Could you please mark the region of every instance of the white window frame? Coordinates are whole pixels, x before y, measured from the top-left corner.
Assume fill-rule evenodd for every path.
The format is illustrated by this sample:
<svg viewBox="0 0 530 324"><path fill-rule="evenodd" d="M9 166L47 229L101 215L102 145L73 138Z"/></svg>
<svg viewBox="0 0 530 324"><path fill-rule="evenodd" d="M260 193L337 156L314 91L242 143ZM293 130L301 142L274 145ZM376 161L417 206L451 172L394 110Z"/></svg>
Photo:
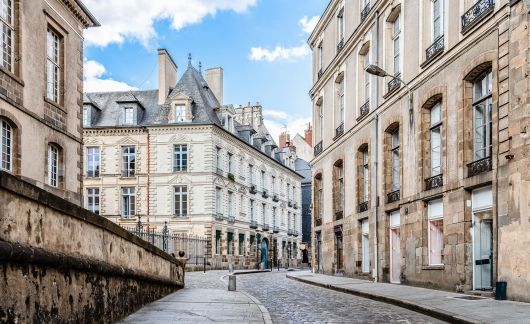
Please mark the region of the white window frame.
<svg viewBox="0 0 530 324"><path fill-rule="evenodd" d="M96 188L92 187L86 189L86 209L98 215L100 214L100 188Z"/></svg>
<svg viewBox="0 0 530 324"><path fill-rule="evenodd" d="M440 101L431 108L430 115L430 143L431 165L431 176L435 176L442 173L442 134L441 130L442 126L441 111L442 109Z"/></svg>
<svg viewBox="0 0 530 324"><path fill-rule="evenodd" d="M480 75L473 83L473 157L475 161L489 157L492 155L492 111L493 107L492 100L492 71L490 70ZM479 106L486 110L483 114L481 124L477 124L478 118L477 114ZM482 132L482 143L479 142L477 134Z"/></svg>
<svg viewBox="0 0 530 324"><path fill-rule="evenodd" d="M135 123L134 119L135 113L135 108L130 106L128 106L123 108L123 124L126 125L134 125Z"/></svg>
<svg viewBox="0 0 530 324"><path fill-rule="evenodd" d="M121 190L121 214L123 218L130 218L135 216L136 214L136 198L135 194L136 188L134 187L122 187Z"/></svg>
<svg viewBox="0 0 530 324"><path fill-rule="evenodd" d="M87 147L86 150L87 162L86 160L87 166L87 171L86 176L90 178L96 178L100 176L100 164L101 166L100 159L101 158L100 151L100 147Z"/></svg>
<svg viewBox="0 0 530 324"><path fill-rule="evenodd" d="M1 42L0 47L1 59L0 64L6 69L10 72L14 72L13 60L14 54L15 30L14 26L15 16L14 18L15 13L14 9L13 0L4 0L0 2L0 19L3 37L0 40Z"/></svg>
<svg viewBox="0 0 530 324"><path fill-rule="evenodd" d="M399 76L401 73L401 45L400 41L401 31L401 15L399 14L396 18L393 23L392 35L393 49L393 68L394 76Z"/></svg>
<svg viewBox="0 0 530 324"><path fill-rule="evenodd" d="M173 147L173 172L187 172L188 170L188 163L189 165L188 156L189 158L188 146L187 144L175 144Z"/></svg>
<svg viewBox="0 0 530 324"><path fill-rule="evenodd" d="M60 154L60 150L57 146L53 144L49 144L48 147L48 184L53 187L57 187L59 180Z"/></svg>
<svg viewBox="0 0 530 324"><path fill-rule="evenodd" d="M222 190L220 187L216 187L216 190L215 195L216 193L215 199L216 197L215 204L215 209L216 213L222 215Z"/></svg>
<svg viewBox="0 0 530 324"><path fill-rule="evenodd" d="M344 9L342 8L339 12L337 16L337 26L338 34L337 32L338 38L338 43L340 43L342 41L344 41L345 32L344 13Z"/></svg>
<svg viewBox="0 0 530 324"><path fill-rule="evenodd" d="M61 41L61 37L55 31L48 27L47 30L47 56L46 78L47 82L46 93L47 98L59 104L59 89L61 80L60 77L61 68L60 63L60 59L62 54L60 47Z"/></svg>
<svg viewBox="0 0 530 324"><path fill-rule="evenodd" d="M363 202L368 202L369 198L369 180L370 182L369 175L369 156L368 147L366 147L362 152L362 156L363 162L362 160L363 166L362 164L363 172Z"/></svg>
<svg viewBox="0 0 530 324"><path fill-rule="evenodd" d="M234 208L233 204L234 202L233 195L234 197L234 195L232 191L228 191L228 215L229 217L236 216L233 214Z"/></svg>
<svg viewBox="0 0 530 324"><path fill-rule="evenodd" d="M174 114L175 122L185 122L186 120L186 105L184 104L175 104L174 107Z"/></svg>
<svg viewBox="0 0 530 324"><path fill-rule="evenodd" d="M232 153L228 153L228 173L232 173L233 175L233 155Z"/></svg>
<svg viewBox="0 0 530 324"><path fill-rule="evenodd" d="M400 190L400 167L401 169L400 162L400 150L399 127L395 127L397 128L390 133L391 139L391 166L392 170L391 179L392 192Z"/></svg>
<svg viewBox="0 0 530 324"><path fill-rule="evenodd" d="M136 147L134 146L123 146L121 147L122 157L122 176L125 177L134 177L135 175L136 161Z"/></svg>
<svg viewBox="0 0 530 324"><path fill-rule="evenodd" d="M174 187L173 191L174 195L174 215L177 217L184 217L188 216L188 186L186 185L178 185Z"/></svg>
<svg viewBox="0 0 530 324"><path fill-rule="evenodd" d="M13 128L5 119L0 119L0 170L11 172L13 167Z"/></svg>
<svg viewBox="0 0 530 324"><path fill-rule="evenodd" d="M364 100L363 104L369 101L370 99L371 76L366 70L366 69L370 64L370 50L368 50L364 55L363 60L363 64L364 64L363 68L364 74Z"/></svg>
<svg viewBox="0 0 530 324"><path fill-rule="evenodd" d="M444 238L444 233L443 229L444 225L443 218L443 203L442 199L436 199L428 202L428 253L429 265L443 265ZM438 239L438 243L440 251L440 255L435 259L434 256L433 244L432 240ZM436 233L437 237L433 237L433 227L440 228L434 223L439 223L440 221L442 225L442 229L441 233Z"/></svg>
<svg viewBox="0 0 530 324"><path fill-rule="evenodd" d="M337 98L338 102L339 118L339 125L343 124L345 119L345 80L344 75L338 83L337 81Z"/></svg>
<svg viewBox="0 0 530 324"><path fill-rule="evenodd" d="M319 71L322 71L323 67L323 44L321 41L318 47L318 63Z"/></svg>
<svg viewBox="0 0 530 324"><path fill-rule="evenodd" d="M432 40L433 42L444 35L444 0L431 0L432 4Z"/></svg>
<svg viewBox="0 0 530 324"><path fill-rule="evenodd" d="M361 243L362 257L361 270L364 274L370 272L370 243L369 226L368 219L365 219L361 221L361 234L362 232Z"/></svg>

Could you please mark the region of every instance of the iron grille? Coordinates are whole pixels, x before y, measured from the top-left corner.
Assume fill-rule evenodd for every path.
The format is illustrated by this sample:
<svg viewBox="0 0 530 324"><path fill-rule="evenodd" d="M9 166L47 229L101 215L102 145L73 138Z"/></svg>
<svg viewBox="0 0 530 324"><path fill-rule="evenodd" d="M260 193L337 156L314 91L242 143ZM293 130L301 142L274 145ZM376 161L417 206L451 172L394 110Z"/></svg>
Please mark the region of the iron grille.
<svg viewBox="0 0 530 324"><path fill-rule="evenodd" d="M396 190L396 191L391 192L387 194L387 203L390 203L395 202L400 200L400 190Z"/></svg>
<svg viewBox="0 0 530 324"><path fill-rule="evenodd" d="M440 54L444 51L444 35L441 35L436 39L430 47L426 49L426 61L430 61L432 59L436 56Z"/></svg>
<svg viewBox="0 0 530 324"><path fill-rule="evenodd" d="M425 179L426 190L429 190L443 186L443 176L444 175L440 174Z"/></svg>
<svg viewBox="0 0 530 324"><path fill-rule="evenodd" d="M364 212L368 210L368 201L364 202L359 204L359 213Z"/></svg>
<svg viewBox="0 0 530 324"><path fill-rule="evenodd" d="M342 123L336 128L335 132L335 136L334 140L335 139L339 137L344 134L344 123Z"/></svg>
<svg viewBox="0 0 530 324"><path fill-rule="evenodd" d="M322 224L322 219L320 218L316 218L315 221L315 227L323 225Z"/></svg>
<svg viewBox="0 0 530 324"><path fill-rule="evenodd" d="M338 42L337 47L337 55L344 47L344 38L343 38Z"/></svg>
<svg viewBox="0 0 530 324"><path fill-rule="evenodd" d="M399 89L400 85L400 81L397 79L401 76L399 74L395 76L397 77L392 78L388 83L388 93L391 93L396 90Z"/></svg>
<svg viewBox="0 0 530 324"><path fill-rule="evenodd" d="M365 117L369 113L370 109L370 102L368 99L360 108L360 114L356 121L358 121Z"/></svg>
<svg viewBox="0 0 530 324"><path fill-rule="evenodd" d="M265 231L269 231L269 225L267 224L263 224L262 226L262 230Z"/></svg>
<svg viewBox="0 0 530 324"><path fill-rule="evenodd" d="M343 218L343 211L337 211L335 214L335 220L339 220Z"/></svg>
<svg viewBox="0 0 530 324"><path fill-rule="evenodd" d="M251 220L250 223L249 227L253 229L256 229L258 226L256 221L255 220Z"/></svg>
<svg viewBox="0 0 530 324"><path fill-rule="evenodd" d="M471 177L482 173L487 172L492 170L492 160L491 156L472 162L467 165L468 169L468 177Z"/></svg>
<svg viewBox="0 0 530 324"><path fill-rule="evenodd" d="M474 26L488 14L494 10L495 3L494 0L480 0L474 4L470 9L463 14L461 18L462 28L462 33L464 33Z"/></svg>
<svg viewBox="0 0 530 324"><path fill-rule="evenodd" d="M323 142L321 141L315 145L314 150L314 155L315 157L322 153L323 149Z"/></svg>

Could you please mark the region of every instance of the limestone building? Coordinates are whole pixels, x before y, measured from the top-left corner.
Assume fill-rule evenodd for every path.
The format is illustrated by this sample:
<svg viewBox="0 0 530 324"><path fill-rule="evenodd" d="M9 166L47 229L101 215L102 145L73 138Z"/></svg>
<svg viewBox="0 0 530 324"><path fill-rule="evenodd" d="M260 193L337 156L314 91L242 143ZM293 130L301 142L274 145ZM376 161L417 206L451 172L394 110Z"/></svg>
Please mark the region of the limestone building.
<svg viewBox="0 0 530 324"><path fill-rule="evenodd" d="M528 104L529 82L529 1L488 0L466 1L435 0L375 1L331 0L309 40L313 53L313 86L310 92L313 103L314 145L313 172L314 205L313 250L315 271L396 283L455 290L491 292L497 281L506 281L509 299L530 301L530 255L528 251L530 224L528 154L530 113ZM373 68L366 70L369 65L379 66L383 71Z"/></svg>
<svg viewBox="0 0 530 324"><path fill-rule="evenodd" d="M59 196L80 205L82 188L81 167L82 134L81 119L83 88L83 29L99 25L80 0L36 0L32 1L12 0L5 0L0 3L0 20L2 31L0 54L0 170L19 176Z"/></svg>
<svg viewBox="0 0 530 324"><path fill-rule="evenodd" d="M177 67L167 51L162 48L159 52L159 89L121 92L86 93L84 99L84 145L85 159L84 184L86 208L112 220L120 225L132 227L142 216L142 222L159 231L167 221L170 232L199 235L209 238L208 260L216 267L225 266L230 257L238 267L253 267L261 262L266 266L269 259L286 265L296 262L301 230L300 209L302 176L294 171L294 161L280 152L263 123L262 108L259 104L236 107L222 104L223 92L223 70L219 68L205 70L205 76L191 65L191 57L187 69L177 82Z"/></svg>

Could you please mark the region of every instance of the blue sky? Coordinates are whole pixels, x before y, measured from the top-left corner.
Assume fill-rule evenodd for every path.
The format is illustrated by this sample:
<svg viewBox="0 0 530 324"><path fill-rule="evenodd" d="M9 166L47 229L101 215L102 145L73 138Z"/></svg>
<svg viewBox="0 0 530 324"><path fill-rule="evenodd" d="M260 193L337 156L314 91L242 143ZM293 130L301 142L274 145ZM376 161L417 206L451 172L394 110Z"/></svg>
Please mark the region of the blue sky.
<svg viewBox="0 0 530 324"><path fill-rule="evenodd" d="M301 132L311 116L311 104L307 93L311 86L311 56L306 41L312 26L328 4L326 0L97 0L85 0L86 5L100 21L102 27L86 31L85 60L85 86L87 90L107 91L131 88L152 89L157 88L157 48L166 48L177 63L180 76L187 67L187 56L191 51L195 67L201 61L204 69L217 66L224 67L224 103L236 105L259 101L263 105L268 127L273 134L277 134L282 126L286 125L292 132Z"/></svg>

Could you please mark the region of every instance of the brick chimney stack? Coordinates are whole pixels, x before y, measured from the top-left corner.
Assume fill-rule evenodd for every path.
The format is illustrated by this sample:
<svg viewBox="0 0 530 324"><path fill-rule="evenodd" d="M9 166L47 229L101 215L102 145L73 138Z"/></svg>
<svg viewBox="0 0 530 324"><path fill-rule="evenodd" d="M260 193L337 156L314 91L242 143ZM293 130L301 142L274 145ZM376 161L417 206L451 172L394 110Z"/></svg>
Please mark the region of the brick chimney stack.
<svg viewBox="0 0 530 324"><path fill-rule="evenodd" d="M309 123L307 129L306 128L304 138L307 144L308 143L311 147L313 146L312 139L312 134L313 130L311 124L312 123Z"/></svg>
<svg viewBox="0 0 530 324"><path fill-rule="evenodd" d="M290 135L287 131L283 131L279 136L279 148L282 149L291 145L292 145L290 139Z"/></svg>

